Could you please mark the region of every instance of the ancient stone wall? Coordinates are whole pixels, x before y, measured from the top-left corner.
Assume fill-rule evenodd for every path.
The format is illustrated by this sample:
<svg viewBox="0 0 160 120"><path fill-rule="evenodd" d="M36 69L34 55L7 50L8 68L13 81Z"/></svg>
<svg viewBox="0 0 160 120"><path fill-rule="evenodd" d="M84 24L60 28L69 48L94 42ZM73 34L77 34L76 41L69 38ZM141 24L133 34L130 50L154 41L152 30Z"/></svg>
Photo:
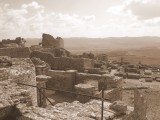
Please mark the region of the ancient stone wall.
<svg viewBox="0 0 160 120"><path fill-rule="evenodd" d="M30 58L37 57L35 58L39 58L47 63L52 67L51 64L52 66L54 55L52 54L38 51L34 51L30 54Z"/></svg>
<svg viewBox="0 0 160 120"><path fill-rule="evenodd" d="M104 79L104 77L102 75L94 74L81 73L77 73L76 78L76 82L77 84L82 83L83 83L87 80L97 81L97 82L102 79Z"/></svg>
<svg viewBox="0 0 160 120"><path fill-rule="evenodd" d="M101 90L100 88L103 86L104 87L106 88L104 89L110 89L114 88L121 87L123 80L121 78L112 76L108 74L99 75L97 74L93 74L81 73L77 73L76 78L76 84L83 83L84 83L88 80L95 82L95 81L98 82L98 89Z"/></svg>
<svg viewBox="0 0 160 120"><path fill-rule="evenodd" d="M36 73L34 65L30 59L26 59L20 58L21 59L14 58L13 57L12 62L13 60L12 65L10 69L10 75L12 80L17 83L22 83L36 86ZM23 86L23 88L29 90L31 92L32 100L33 103L32 104L36 106L37 104L37 93L36 88L28 86Z"/></svg>
<svg viewBox="0 0 160 120"><path fill-rule="evenodd" d="M53 77L47 83L47 87L52 88L60 89L61 90L65 90L74 91L74 85L81 84L89 84L95 87L96 90L100 90L101 84L100 80L101 82L102 80L102 84L106 86L106 90L117 88L121 88L122 82L124 80L115 77L115 78L110 77L106 75L89 74L85 73L78 73L77 71L73 70L63 71L53 70L49 70L47 74L47 76Z"/></svg>
<svg viewBox="0 0 160 120"><path fill-rule="evenodd" d="M67 70L72 69L77 70L81 72L84 72L85 69L94 67L94 61L90 59L82 58L78 58L62 57L55 57L51 54L43 52L35 51L33 51L30 56L31 58L34 57L39 58L44 61L50 65L52 69L57 70Z"/></svg>
<svg viewBox="0 0 160 120"><path fill-rule="evenodd" d="M75 70L61 71L49 70L47 74L48 76L52 77L52 78L48 80L47 84L47 88L52 88L56 89L69 91L73 91L76 79L76 72Z"/></svg>
<svg viewBox="0 0 160 120"><path fill-rule="evenodd" d="M30 53L30 49L26 47L24 48L0 48L0 56L8 56L14 58L29 58Z"/></svg>
<svg viewBox="0 0 160 120"><path fill-rule="evenodd" d="M19 37L17 37L17 38L13 40L7 39L3 39L0 43L0 47L3 47L1 48L6 47L25 47L25 42L26 42L23 38Z"/></svg>
<svg viewBox="0 0 160 120"><path fill-rule="evenodd" d="M62 38L58 37L56 39L52 36L48 34L43 34L42 37L42 47L46 47L59 48L64 48L64 42Z"/></svg>

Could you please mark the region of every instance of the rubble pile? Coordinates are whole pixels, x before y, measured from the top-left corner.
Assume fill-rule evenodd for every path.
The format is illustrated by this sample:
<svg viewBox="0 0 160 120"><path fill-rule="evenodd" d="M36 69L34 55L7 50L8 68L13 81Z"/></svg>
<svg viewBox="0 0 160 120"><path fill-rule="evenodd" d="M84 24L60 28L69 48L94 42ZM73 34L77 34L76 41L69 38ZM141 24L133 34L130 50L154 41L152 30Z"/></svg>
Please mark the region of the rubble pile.
<svg viewBox="0 0 160 120"><path fill-rule="evenodd" d="M10 67L12 65L12 61L10 57L6 56L0 56L0 68Z"/></svg>
<svg viewBox="0 0 160 120"><path fill-rule="evenodd" d="M101 118L101 102L97 100L93 100L89 102L84 104L80 103L77 101L71 102L73 103L68 103L66 102L57 104L54 106L48 106L48 107L44 109L45 108L31 107L27 107L24 105L19 105L17 106L19 109L23 114L24 115L19 118L21 118L20 120L26 119L37 120L100 120ZM110 109L110 107L111 103L107 102L104 102L104 120L109 120L111 119L116 120L117 115L118 115L115 110ZM133 109L129 109L126 107L128 109L125 109L127 114L128 111L128 113L132 112ZM117 107L121 108L124 106L120 105ZM125 112L124 110L123 112Z"/></svg>

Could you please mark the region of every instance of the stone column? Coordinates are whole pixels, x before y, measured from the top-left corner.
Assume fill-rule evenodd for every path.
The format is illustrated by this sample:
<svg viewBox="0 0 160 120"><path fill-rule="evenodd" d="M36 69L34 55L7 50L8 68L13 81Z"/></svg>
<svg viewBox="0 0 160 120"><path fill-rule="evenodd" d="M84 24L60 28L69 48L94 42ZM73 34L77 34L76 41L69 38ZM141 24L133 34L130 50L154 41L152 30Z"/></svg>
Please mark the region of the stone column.
<svg viewBox="0 0 160 120"><path fill-rule="evenodd" d="M134 90L134 116L135 120L147 120L146 116L147 108L147 103L144 97L143 98L143 94L142 96L138 90Z"/></svg>
<svg viewBox="0 0 160 120"><path fill-rule="evenodd" d="M46 101L46 96L45 98L46 94L46 89L42 89L41 87L46 88L46 83L50 78L51 80L51 77L44 75L38 75L37 77L36 75L37 86L40 88L37 88L37 102L39 107L46 107L47 106Z"/></svg>
<svg viewBox="0 0 160 120"><path fill-rule="evenodd" d="M46 75L48 68L45 66L41 65L37 65L36 68L36 75Z"/></svg>

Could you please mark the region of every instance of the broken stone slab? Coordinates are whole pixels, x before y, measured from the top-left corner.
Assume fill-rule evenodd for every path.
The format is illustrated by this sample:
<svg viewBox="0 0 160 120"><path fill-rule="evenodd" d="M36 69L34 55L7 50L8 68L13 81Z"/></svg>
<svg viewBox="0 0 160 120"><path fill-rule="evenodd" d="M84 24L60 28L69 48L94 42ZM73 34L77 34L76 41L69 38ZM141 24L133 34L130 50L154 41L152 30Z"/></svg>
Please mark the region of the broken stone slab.
<svg viewBox="0 0 160 120"><path fill-rule="evenodd" d="M152 75L154 73L150 70L145 70L144 73L144 75Z"/></svg>
<svg viewBox="0 0 160 120"><path fill-rule="evenodd" d="M88 95L93 96L95 92L95 86L93 86L89 84L84 84L80 83L82 84L75 85L75 91L78 93ZM86 96L78 95L77 96L77 100L78 100L83 103L88 102L91 98Z"/></svg>
<svg viewBox="0 0 160 120"><path fill-rule="evenodd" d="M104 91L104 98L109 100L113 102L118 100L122 100L122 89L120 88L117 88L113 89Z"/></svg>
<svg viewBox="0 0 160 120"><path fill-rule="evenodd" d="M117 101L113 102L110 106L110 109L115 111L116 113L117 111L117 115L125 115L127 111L127 104L126 104L122 101Z"/></svg>
<svg viewBox="0 0 160 120"><path fill-rule="evenodd" d="M36 77L36 81L39 82L46 82L50 79L52 78L50 76L42 75L37 75Z"/></svg>
<svg viewBox="0 0 160 120"><path fill-rule="evenodd" d="M160 82L160 78L159 77L155 79L157 80L155 81Z"/></svg>
<svg viewBox="0 0 160 120"><path fill-rule="evenodd" d="M141 75L140 74L132 73L127 73L127 78L132 79L140 79L141 77Z"/></svg>
<svg viewBox="0 0 160 120"><path fill-rule="evenodd" d="M116 89L105 90L104 93L104 99L109 100L107 101L113 102L118 100L122 100L122 89L120 88L114 88ZM96 91L95 94L95 96L101 98L102 96L102 91Z"/></svg>
<svg viewBox="0 0 160 120"><path fill-rule="evenodd" d="M103 115L103 120L110 120L114 118L115 116L115 114L110 112L105 112ZM96 120L101 120L101 114L100 113L96 116Z"/></svg>
<svg viewBox="0 0 160 120"><path fill-rule="evenodd" d="M152 82L154 80L151 78L145 78L145 82Z"/></svg>

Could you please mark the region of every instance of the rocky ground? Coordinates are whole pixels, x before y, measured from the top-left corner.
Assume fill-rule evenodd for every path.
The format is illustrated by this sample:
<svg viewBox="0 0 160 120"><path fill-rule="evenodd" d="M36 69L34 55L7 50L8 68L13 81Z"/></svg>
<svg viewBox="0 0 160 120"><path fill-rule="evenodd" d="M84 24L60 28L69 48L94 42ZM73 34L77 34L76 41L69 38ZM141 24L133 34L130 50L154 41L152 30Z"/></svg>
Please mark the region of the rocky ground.
<svg viewBox="0 0 160 120"><path fill-rule="evenodd" d="M32 103L30 93L28 90L23 89L23 87L18 85L11 80L3 80L5 81L0 81L0 108L0 119L5 120L11 120L9 119L15 120L13 119L20 120L100 120L101 116L101 101L95 100L91 100L90 102L83 104L77 101L74 101L70 103L66 102L60 103L58 103L54 106L49 106L46 108L42 108L34 106L32 106ZM104 102L104 120L114 119L116 120L118 115L119 111L116 111L110 108L111 103L107 102ZM122 104L122 108L126 108L123 111L128 113L134 109L126 106Z"/></svg>

